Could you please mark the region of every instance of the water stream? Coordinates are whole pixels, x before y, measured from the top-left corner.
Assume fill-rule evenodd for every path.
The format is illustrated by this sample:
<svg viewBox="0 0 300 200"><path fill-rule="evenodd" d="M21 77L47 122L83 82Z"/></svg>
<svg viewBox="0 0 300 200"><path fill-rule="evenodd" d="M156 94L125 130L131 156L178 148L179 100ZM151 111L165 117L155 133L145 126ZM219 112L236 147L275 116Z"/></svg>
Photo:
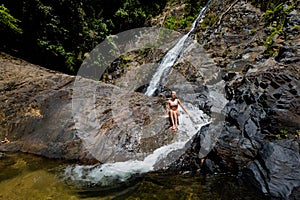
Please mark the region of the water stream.
<svg viewBox="0 0 300 200"><path fill-rule="evenodd" d="M208 176L200 175L196 176L184 175L166 175L154 172L149 173L138 181L129 183L123 187L107 190L101 188L89 186L90 187L74 187L64 181L61 177L61 173L68 164L58 160L47 159L37 156L19 153L12 153L0 161L0 199L7 200L51 199L68 200L80 200L85 199L89 200L110 199L185 199L213 200L218 199L228 200L237 199L255 199L259 200L265 199L263 197L247 187L239 181L236 177L228 175L216 175Z"/></svg>
<svg viewBox="0 0 300 200"><path fill-rule="evenodd" d="M180 119L180 125L176 134L174 142L168 145L163 146L157 149L152 153L146 156L144 160L130 160L123 162L118 162L101 164L91 165L80 165L70 166L66 168L65 173L66 178L75 182L79 185L84 185L89 184L106 187L122 183L132 178L132 177L140 175L144 173L154 171L158 168L162 168L167 167L167 165L175 161L179 157L175 156L168 156L172 152L180 150L184 151L186 143L191 139L194 134L198 132L203 125L210 123L209 118L200 110L187 102L186 107L193 116L193 121L183 113L181 109L179 110L181 114ZM156 167L157 163L164 163L164 166Z"/></svg>

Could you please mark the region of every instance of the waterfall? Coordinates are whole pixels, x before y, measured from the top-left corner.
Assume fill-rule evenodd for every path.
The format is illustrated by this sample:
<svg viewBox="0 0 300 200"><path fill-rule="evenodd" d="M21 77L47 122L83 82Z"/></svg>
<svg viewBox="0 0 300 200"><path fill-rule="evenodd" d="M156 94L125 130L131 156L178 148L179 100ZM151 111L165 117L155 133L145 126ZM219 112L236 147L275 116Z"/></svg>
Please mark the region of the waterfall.
<svg viewBox="0 0 300 200"><path fill-rule="evenodd" d="M181 38L172 49L168 51L159 64L159 65L151 80L147 89L145 93L148 96L152 96L158 88L160 85L164 85L165 83L165 78L169 73L173 65L179 56L180 56L184 49L184 45L186 41L189 36L194 30L198 21L202 18L206 10L212 1L213 0L209 0L199 13L197 17L192 24L190 31Z"/></svg>

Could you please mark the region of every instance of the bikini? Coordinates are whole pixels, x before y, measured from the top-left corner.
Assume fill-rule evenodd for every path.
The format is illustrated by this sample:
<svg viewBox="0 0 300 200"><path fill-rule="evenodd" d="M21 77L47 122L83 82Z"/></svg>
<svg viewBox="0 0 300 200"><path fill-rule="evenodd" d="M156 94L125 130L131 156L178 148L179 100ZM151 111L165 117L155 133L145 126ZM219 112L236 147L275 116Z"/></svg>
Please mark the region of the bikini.
<svg viewBox="0 0 300 200"><path fill-rule="evenodd" d="M179 113L177 107L178 109L178 103L179 105L178 101L180 100L177 99L173 100L175 101L169 100L169 105L170 109L176 112L179 117ZM179 124L179 120L177 117L177 124ZM171 117L170 119L170 123L172 124ZM175 132L177 128L174 128L176 129L173 129Z"/></svg>
<svg viewBox="0 0 300 200"><path fill-rule="evenodd" d="M173 100L175 101L170 100L170 107L172 110L173 107L177 108L178 106L178 99Z"/></svg>

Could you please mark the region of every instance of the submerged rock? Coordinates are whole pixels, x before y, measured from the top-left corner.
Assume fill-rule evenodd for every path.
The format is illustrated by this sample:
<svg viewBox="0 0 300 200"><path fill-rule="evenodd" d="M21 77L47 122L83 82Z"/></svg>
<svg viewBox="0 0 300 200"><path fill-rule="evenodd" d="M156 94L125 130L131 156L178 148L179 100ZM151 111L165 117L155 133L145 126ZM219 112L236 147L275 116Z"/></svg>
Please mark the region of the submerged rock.
<svg viewBox="0 0 300 200"><path fill-rule="evenodd" d="M1 159L5 158L5 154L1 152L0 153L0 159Z"/></svg>

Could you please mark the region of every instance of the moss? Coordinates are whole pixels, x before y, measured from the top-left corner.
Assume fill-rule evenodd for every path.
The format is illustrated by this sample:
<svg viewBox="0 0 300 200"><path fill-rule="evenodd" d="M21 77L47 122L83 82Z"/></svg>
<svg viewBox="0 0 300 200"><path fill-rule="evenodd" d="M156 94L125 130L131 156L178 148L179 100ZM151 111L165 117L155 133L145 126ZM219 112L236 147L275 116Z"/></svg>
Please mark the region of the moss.
<svg viewBox="0 0 300 200"><path fill-rule="evenodd" d="M129 66L129 65L132 61L131 57L129 56L121 55L120 58L121 61L120 66L124 69Z"/></svg>
<svg viewBox="0 0 300 200"><path fill-rule="evenodd" d="M208 26L212 26L218 21L219 17L220 16L215 13L209 12L211 13L208 13L206 17L203 20L201 24L201 28L204 32Z"/></svg>
<svg viewBox="0 0 300 200"><path fill-rule="evenodd" d="M176 20L174 16L169 16L165 19L164 23L164 27L169 29L174 30L178 29L179 25L178 21Z"/></svg>
<svg viewBox="0 0 300 200"><path fill-rule="evenodd" d="M296 30L300 29L300 26L299 25L295 25L292 29Z"/></svg>

